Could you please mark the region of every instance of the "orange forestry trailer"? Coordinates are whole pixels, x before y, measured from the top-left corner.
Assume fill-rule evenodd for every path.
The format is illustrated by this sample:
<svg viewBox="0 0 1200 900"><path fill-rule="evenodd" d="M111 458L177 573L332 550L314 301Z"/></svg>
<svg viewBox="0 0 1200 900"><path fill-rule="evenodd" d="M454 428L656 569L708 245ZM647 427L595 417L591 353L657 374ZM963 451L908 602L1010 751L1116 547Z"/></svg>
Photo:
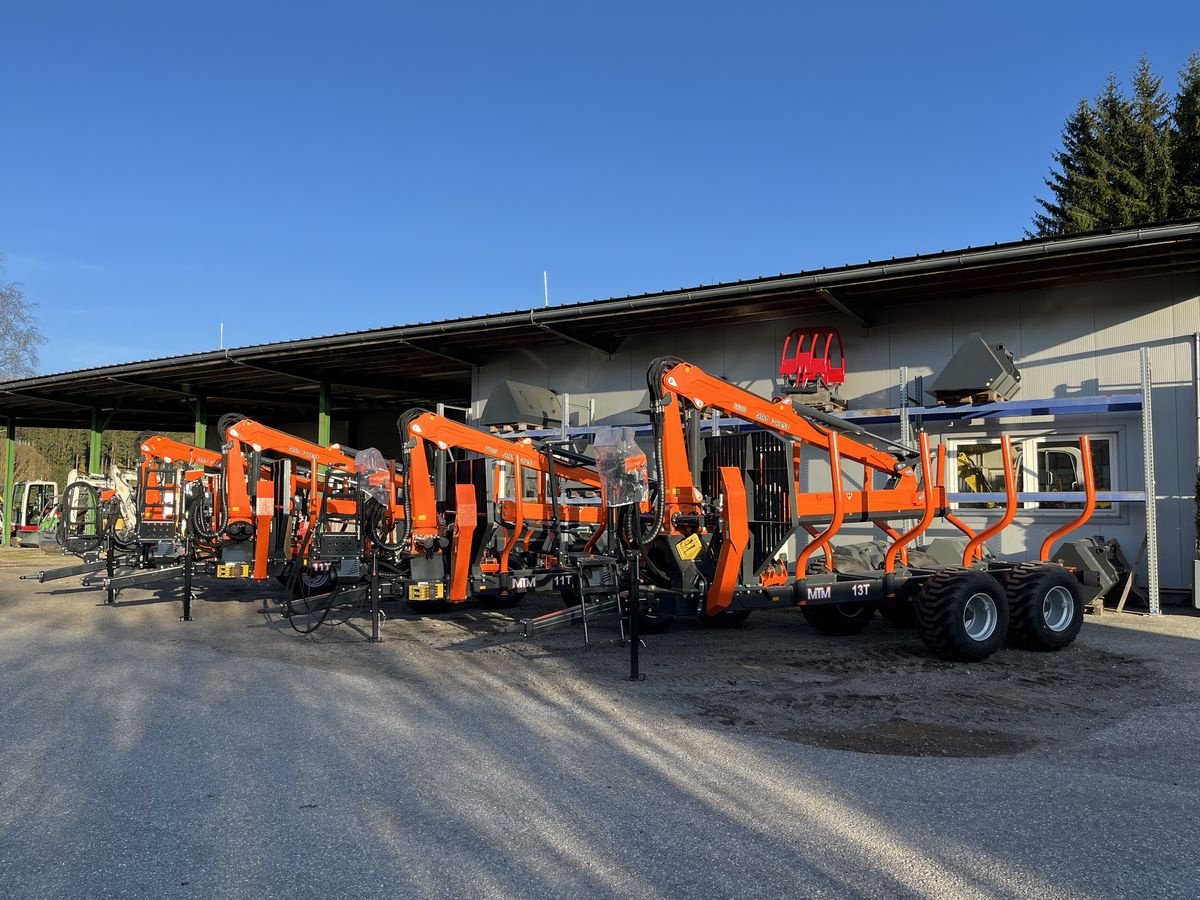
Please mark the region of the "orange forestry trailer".
<svg viewBox="0 0 1200 900"><path fill-rule="evenodd" d="M602 484L591 460L552 442L535 443L529 438L507 439L423 409L412 409L399 418L405 518L397 552L404 564L403 577L393 580L393 592L406 598L416 609L438 609L474 598L493 608L514 606L529 591L557 588L574 576L573 558L592 551L604 530L603 509L598 503L573 503L566 495L566 486L598 496ZM464 458L448 465L451 477L440 495L436 467L445 464L436 452L460 452Z"/></svg>
<svg viewBox="0 0 1200 900"><path fill-rule="evenodd" d="M1006 641L1032 649L1055 650L1069 645L1081 627L1083 607L1080 573L1051 561L1054 544L1087 521L1095 507L1095 485L1087 437L1081 439L1086 501L1080 515L1046 539L1036 562L1012 564L985 557L984 545L1012 523L1017 507L1011 448L1002 438L1007 503L999 520L978 535L953 515L947 502L945 446L932 451L923 432L914 451L791 400L762 398L675 357L657 358L649 368L655 492L648 514L631 505L622 516L622 542L638 557L636 590L643 606L642 626L666 627L675 615L693 615L712 627L739 625L755 610L797 605L812 625L825 633L850 634L862 629L880 607L897 618L910 609L921 637L933 652L948 659L979 660L992 654ZM880 566L841 566L833 542L844 524L873 522L889 541ZM957 527L965 538L961 558L946 566L911 548L939 516ZM701 437L699 417L709 409L750 426L734 433ZM812 456L826 460L827 490L805 490L805 467ZM859 484L849 482L850 473L862 472Z"/></svg>
<svg viewBox="0 0 1200 900"><path fill-rule="evenodd" d="M332 591L340 581L346 587L361 582L363 561L404 516L398 500L400 480L394 464L372 449L361 453L335 444L325 447L238 415L222 418L224 475L219 500L219 512L199 527L218 544L214 574L220 578L280 579L299 596Z"/></svg>

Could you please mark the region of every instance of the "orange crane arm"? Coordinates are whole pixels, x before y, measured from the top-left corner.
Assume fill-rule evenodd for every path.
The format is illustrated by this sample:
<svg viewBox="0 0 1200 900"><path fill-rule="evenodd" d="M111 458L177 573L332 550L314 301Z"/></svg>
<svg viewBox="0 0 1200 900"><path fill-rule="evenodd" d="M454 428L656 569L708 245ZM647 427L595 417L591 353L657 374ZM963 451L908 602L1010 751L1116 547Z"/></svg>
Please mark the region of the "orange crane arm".
<svg viewBox="0 0 1200 900"><path fill-rule="evenodd" d="M161 435L149 435L140 442L139 447L144 458L161 459L168 463L177 462L202 466L206 468L219 468L222 460L221 453L192 445Z"/></svg>
<svg viewBox="0 0 1200 900"><path fill-rule="evenodd" d="M497 460L520 464L524 468L546 473L550 471L549 455L554 451L538 449L529 438L508 440L474 427L457 422L431 412L425 411L413 417L406 416L401 420L407 424L407 432L404 437L432 442L442 449L453 447L473 452ZM596 471L575 465L555 462L554 469L557 477L598 488L601 483Z"/></svg>
<svg viewBox="0 0 1200 900"><path fill-rule="evenodd" d="M699 367L683 361L675 361L672 366L664 362L660 377L662 392L679 394L698 409L712 407L779 434L797 439L825 450L829 450L830 436L828 431L817 427L795 410L788 400L768 400L703 371ZM892 455L859 442L843 434L837 443L840 455L882 472L899 475L912 471Z"/></svg>
<svg viewBox="0 0 1200 900"><path fill-rule="evenodd" d="M354 459L339 448L336 444L326 447L316 444L248 419L243 419L226 428L226 436L250 445L257 451L266 450L309 461L315 465L335 466L350 472L354 472Z"/></svg>

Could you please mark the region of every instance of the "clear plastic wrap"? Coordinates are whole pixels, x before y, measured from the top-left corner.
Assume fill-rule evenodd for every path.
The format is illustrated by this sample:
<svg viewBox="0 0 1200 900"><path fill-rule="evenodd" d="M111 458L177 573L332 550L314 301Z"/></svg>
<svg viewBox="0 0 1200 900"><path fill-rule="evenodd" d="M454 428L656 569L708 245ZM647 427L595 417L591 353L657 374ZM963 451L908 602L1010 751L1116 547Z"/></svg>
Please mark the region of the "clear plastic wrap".
<svg viewBox="0 0 1200 900"><path fill-rule="evenodd" d="M355 470L359 475L360 486L364 493L368 494L385 507L388 503L388 485L390 476L388 465L381 452L375 448L367 448L356 452L354 459Z"/></svg>
<svg viewBox="0 0 1200 900"><path fill-rule="evenodd" d="M605 501L608 506L622 506L641 503L649 497L649 478L647 457L634 440L634 429L626 427L601 427L596 430L594 449L598 472L603 486Z"/></svg>

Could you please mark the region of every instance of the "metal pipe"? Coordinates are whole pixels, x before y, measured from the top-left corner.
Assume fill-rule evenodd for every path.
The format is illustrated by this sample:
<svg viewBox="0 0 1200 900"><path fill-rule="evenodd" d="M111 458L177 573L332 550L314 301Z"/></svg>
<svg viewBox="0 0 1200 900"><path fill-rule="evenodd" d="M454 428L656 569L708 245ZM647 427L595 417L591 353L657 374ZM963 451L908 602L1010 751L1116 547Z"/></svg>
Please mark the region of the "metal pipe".
<svg viewBox="0 0 1200 900"><path fill-rule="evenodd" d="M1047 537L1040 548L1039 559L1043 562L1050 562L1053 544L1088 521L1095 510L1096 502L1096 489L1089 437L1085 435L1080 438L1084 487L1086 498L1083 511L1078 517L1062 526Z"/></svg>
<svg viewBox="0 0 1200 900"><path fill-rule="evenodd" d="M1006 511L999 521L970 540L963 554L963 566L969 566L978 549L981 555L984 543L999 533L1010 524L1016 514L1017 496L1012 456L1011 442L1008 436L1001 436L1001 448L1005 479Z"/></svg>
<svg viewBox="0 0 1200 900"><path fill-rule="evenodd" d="M808 561L817 550L827 546L841 526L844 518L844 499L837 431L829 433L829 450L832 490L832 515L830 523L824 531L810 542L799 555L796 568L796 579L802 579L806 577ZM826 552L826 569L833 571L833 552Z"/></svg>
<svg viewBox="0 0 1200 900"><path fill-rule="evenodd" d="M894 571L897 556L904 550L906 546L927 530L936 515L936 486L933 481L929 455L928 436L926 432L921 432L918 436L919 451L921 455L921 466L925 505L925 511L922 517L911 529L894 541L885 556L885 572L890 573Z"/></svg>

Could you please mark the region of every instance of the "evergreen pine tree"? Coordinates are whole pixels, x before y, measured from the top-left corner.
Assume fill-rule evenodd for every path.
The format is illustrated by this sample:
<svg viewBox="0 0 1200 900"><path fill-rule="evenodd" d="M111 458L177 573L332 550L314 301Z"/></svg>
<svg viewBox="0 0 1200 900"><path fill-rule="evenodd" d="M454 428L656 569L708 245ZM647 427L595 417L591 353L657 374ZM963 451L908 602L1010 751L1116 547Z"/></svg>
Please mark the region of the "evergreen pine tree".
<svg viewBox="0 0 1200 900"><path fill-rule="evenodd" d="M1089 172L1081 180L1092 202L1089 218L1097 222L1099 227L1122 227L1138 221L1143 208L1137 197L1144 189L1136 173L1136 136L1133 104L1124 96L1114 75L1109 74L1104 91L1095 100L1097 120L1097 140L1085 153L1085 166Z"/></svg>
<svg viewBox="0 0 1200 900"><path fill-rule="evenodd" d="M1181 73L1171 121L1171 143L1174 180L1170 216L1183 218L1200 216L1200 52L1193 52Z"/></svg>
<svg viewBox="0 0 1200 900"><path fill-rule="evenodd" d="M1173 182L1172 144L1170 126L1170 101L1162 90L1162 77L1154 74L1147 58L1143 57L1133 81L1131 137L1132 176L1129 181L1133 186L1131 207L1135 216L1128 224L1161 221L1169 217Z"/></svg>
<svg viewBox="0 0 1200 900"><path fill-rule="evenodd" d="M1166 219L1174 215L1193 215L1200 211L1200 101L1200 57L1195 55L1182 77L1181 91L1174 108L1162 88L1162 78L1155 75L1148 60L1143 57L1132 81L1132 97L1126 97L1114 75L1109 75L1104 89L1091 105L1082 101L1063 128L1063 149L1052 156L1058 167L1045 182L1054 195L1053 200L1036 199L1043 210L1034 215L1035 235L1050 236L1104 228L1123 228ZM1186 192L1176 187L1176 170L1186 179L1198 189Z"/></svg>
<svg viewBox="0 0 1200 900"><path fill-rule="evenodd" d="M1062 149L1052 155L1058 170L1052 169L1045 183L1054 196L1051 200L1035 198L1044 211L1034 216L1035 235L1043 237L1054 236L1097 228L1101 224L1094 218L1095 202L1094 191L1095 173L1086 163L1097 142L1096 114L1087 100L1081 100L1073 114L1068 119L1062 132Z"/></svg>

